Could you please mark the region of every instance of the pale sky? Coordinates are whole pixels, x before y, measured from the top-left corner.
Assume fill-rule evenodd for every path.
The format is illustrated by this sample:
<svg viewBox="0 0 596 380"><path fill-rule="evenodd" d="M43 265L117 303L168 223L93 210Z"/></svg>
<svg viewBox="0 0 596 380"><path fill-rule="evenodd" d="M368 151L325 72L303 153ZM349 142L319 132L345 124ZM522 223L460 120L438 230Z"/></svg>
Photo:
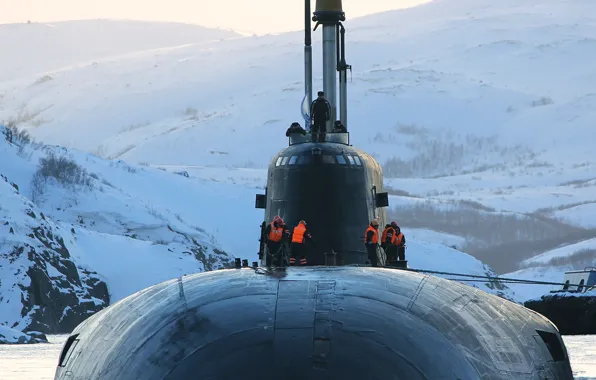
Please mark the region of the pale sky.
<svg viewBox="0 0 596 380"><path fill-rule="evenodd" d="M260 34L281 32L301 29L303 24L303 0L166 0L5 0L0 0L0 23L17 23L29 21L36 22L46 22L67 20L108 18L121 19L182 22L212 27L232 28L240 31L253 32ZM408 7L426 2L429 0L342 0L347 19L381 11ZM312 0L312 11L316 1Z"/></svg>

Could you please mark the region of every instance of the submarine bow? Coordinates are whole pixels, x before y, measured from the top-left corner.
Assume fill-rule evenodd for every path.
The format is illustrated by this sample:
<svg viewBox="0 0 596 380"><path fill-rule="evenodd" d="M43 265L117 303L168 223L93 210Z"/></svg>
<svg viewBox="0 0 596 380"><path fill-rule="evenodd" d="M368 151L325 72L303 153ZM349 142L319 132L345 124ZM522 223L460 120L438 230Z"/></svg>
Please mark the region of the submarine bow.
<svg viewBox="0 0 596 380"><path fill-rule="evenodd" d="M315 268L290 268L281 274L263 274L251 269L224 270L187 276L159 284L131 296L86 320L72 334L65 345L56 374L56 380L201 379L408 379L573 379L566 350L555 327L547 319L514 303L452 281L405 271L352 267L319 267Z"/></svg>

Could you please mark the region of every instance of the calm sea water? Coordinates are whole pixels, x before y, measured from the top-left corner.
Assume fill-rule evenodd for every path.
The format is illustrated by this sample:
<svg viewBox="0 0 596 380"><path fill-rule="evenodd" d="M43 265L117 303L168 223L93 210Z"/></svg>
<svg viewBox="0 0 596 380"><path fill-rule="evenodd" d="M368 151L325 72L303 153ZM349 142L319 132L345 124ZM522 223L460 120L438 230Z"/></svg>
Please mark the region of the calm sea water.
<svg viewBox="0 0 596 380"><path fill-rule="evenodd" d="M53 380L59 354L63 344L67 337L66 335L47 336L51 344L21 345L0 345L0 380ZM568 349L575 378L579 380L596 380L596 336L568 336L563 338Z"/></svg>

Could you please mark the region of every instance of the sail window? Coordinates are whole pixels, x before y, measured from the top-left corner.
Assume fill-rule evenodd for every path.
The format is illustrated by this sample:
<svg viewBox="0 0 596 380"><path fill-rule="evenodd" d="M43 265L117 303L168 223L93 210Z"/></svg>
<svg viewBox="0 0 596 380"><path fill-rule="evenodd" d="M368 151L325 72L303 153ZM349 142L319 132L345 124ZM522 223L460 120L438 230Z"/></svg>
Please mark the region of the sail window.
<svg viewBox="0 0 596 380"><path fill-rule="evenodd" d="M323 155L322 162L328 164L335 164L335 160L333 156L329 155Z"/></svg>
<svg viewBox="0 0 596 380"><path fill-rule="evenodd" d="M297 164L300 165L305 165L310 163L311 161L311 157L313 156L299 156Z"/></svg>

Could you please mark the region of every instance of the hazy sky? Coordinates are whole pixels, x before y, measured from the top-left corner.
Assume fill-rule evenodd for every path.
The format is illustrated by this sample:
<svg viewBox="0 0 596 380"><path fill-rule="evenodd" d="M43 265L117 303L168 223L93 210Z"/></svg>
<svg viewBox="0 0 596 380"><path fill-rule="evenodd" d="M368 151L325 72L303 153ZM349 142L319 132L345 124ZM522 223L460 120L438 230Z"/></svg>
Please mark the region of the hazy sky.
<svg viewBox="0 0 596 380"><path fill-rule="evenodd" d="M278 32L301 29L303 20L301 15L303 0L172 0L44 0L0 0L0 23L18 23L27 21L40 22L80 19L108 18L142 20L171 21L198 24L210 27L232 28L242 31L249 31L259 33ZM386 10L402 8L426 2L429 0L343 0L344 8L347 18L355 17ZM314 11L315 0L311 2Z"/></svg>

